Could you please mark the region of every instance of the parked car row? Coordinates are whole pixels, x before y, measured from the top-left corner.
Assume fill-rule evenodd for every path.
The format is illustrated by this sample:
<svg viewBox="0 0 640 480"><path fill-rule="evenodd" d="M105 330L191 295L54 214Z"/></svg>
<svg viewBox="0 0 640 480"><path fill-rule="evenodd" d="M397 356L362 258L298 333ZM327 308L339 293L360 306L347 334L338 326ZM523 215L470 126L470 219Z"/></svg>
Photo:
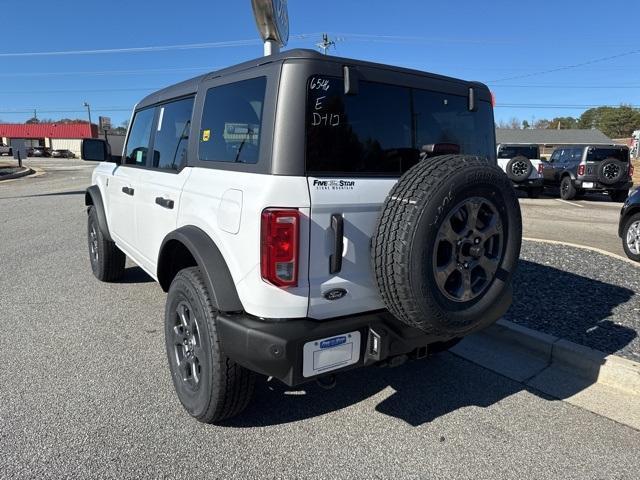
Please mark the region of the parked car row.
<svg viewBox="0 0 640 480"><path fill-rule="evenodd" d="M48 147L38 146L34 146L27 149L27 153L29 157L43 157L66 158L76 158L76 155L71 151L67 149L52 149Z"/></svg>
<svg viewBox="0 0 640 480"><path fill-rule="evenodd" d="M588 192L606 192L614 202L624 202L632 186L633 166L630 160L629 147L622 145L575 145L555 148L549 160L541 159L538 146L531 144L498 144L497 149L498 163L512 181L515 188L526 191L530 197L535 198L540 195L545 187L559 188L560 197L565 200L571 200Z"/></svg>

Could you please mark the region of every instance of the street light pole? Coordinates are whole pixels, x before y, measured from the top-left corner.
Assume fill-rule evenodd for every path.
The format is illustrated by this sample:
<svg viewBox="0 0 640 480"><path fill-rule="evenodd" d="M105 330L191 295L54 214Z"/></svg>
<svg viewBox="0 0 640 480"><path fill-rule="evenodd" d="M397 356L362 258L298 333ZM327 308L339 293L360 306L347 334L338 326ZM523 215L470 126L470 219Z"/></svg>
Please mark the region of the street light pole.
<svg viewBox="0 0 640 480"><path fill-rule="evenodd" d="M90 131L92 130L92 123L91 116L90 105L88 102L84 102L84 104L83 104L87 109L88 113L88 117L89 121Z"/></svg>

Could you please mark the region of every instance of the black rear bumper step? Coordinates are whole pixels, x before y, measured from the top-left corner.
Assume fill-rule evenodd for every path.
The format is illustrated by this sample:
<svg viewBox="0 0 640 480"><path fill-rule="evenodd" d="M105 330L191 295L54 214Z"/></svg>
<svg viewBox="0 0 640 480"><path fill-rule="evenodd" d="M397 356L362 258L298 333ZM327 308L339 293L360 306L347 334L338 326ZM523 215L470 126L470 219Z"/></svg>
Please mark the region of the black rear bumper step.
<svg viewBox="0 0 640 480"><path fill-rule="evenodd" d="M418 358L426 354L425 347L435 342L446 341L455 337L429 334L400 322L386 310L324 320L316 320L307 318L295 319L261 319L244 313L234 314L218 314L217 325L222 349L226 355L244 367L261 374L276 378L291 387L313 380L319 376L303 377L303 347L305 343L323 338L338 336L349 332L358 331L361 336L359 359L357 363L329 372L334 373L359 367L376 364L396 356L415 353ZM484 324L476 330L488 325Z"/></svg>

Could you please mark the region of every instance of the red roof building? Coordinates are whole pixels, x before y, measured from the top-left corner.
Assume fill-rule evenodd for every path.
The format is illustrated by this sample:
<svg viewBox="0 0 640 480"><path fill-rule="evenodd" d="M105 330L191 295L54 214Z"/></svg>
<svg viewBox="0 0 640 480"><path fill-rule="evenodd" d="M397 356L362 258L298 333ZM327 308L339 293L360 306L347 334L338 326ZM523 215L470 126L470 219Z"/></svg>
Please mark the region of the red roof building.
<svg viewBox="0 0 640 480"><path fill-rule="evenodd" d="M98 130L97 125L91 125L91 128L88 123L40 123L36 124L0 124L0 136L9 139L70 139L97 138L98 134Z"/></svg>

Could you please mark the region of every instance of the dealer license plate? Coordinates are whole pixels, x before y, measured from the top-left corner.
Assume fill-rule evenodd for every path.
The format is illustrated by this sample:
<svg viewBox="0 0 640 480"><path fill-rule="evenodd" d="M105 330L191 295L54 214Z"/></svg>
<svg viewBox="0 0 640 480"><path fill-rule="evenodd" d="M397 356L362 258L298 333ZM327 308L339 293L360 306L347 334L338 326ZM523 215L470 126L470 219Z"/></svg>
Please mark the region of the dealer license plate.
<svg viewBox="0 0 640 480"><path fill-rule="evenodd" d="M354 331L344 334L320 339L305 343L303 347L303 374L304 378L318 375L350 365L358 362L360 354L360 346L361 336L359 331Z"/></svg>

